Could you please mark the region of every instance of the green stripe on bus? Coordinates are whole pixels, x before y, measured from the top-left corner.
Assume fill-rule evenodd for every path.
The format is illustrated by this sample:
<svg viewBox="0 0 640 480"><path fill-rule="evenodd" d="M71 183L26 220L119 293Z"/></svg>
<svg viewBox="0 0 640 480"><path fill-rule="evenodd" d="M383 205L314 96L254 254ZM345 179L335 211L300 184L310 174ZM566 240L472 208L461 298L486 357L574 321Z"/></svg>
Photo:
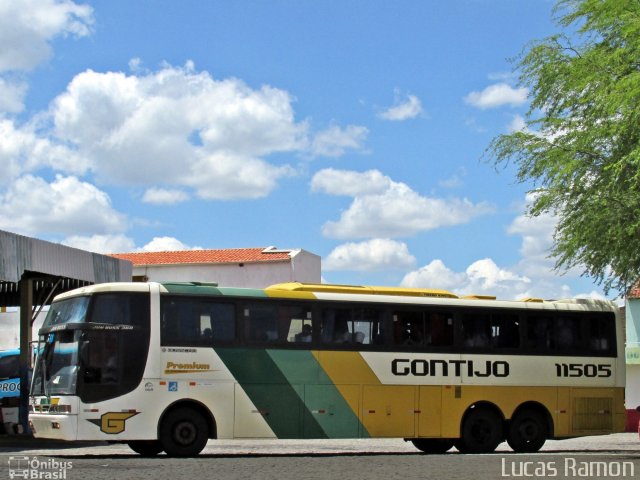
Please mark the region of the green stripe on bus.
<svg viewBox="0 0 640 480"><path fill-rule="evenodd" d="M278 438L328 438L312 413L304 406L304 384L292 384L265 349L234 349L219 348L216 352L249 397L257 409ZM299 356L299 365L303 371L309 372L314 370L313 366L309 365L313 360L309 352L296 352ZM315 371L320 370L316 363Z"/></svg>
<svg viewBox="0 0 640 480"><path fill-rule="evenodd" d="M267 352L284 375L292 385L299 385L303 387L295 390L298 394L305 407L306 415L311 415L320 426L327 438L356 438L368 435L358 418L310 351L280 350L268 350ZM308 432L304 422L304 437L311 438L312 432ZM353 388L360 389L355 384Z"/></svg>
<svg viewBox="0 0 640 480"><path fill-rule="evenodd" d="M263 290L257 289L240 288L222 287L218 287L213 284L181 282L177 282L173 283L162 283L163 287L166 288L169 293L176 294L184 294L210 296L223 296L246 297L254 297L267 298L267 294Z"/></svg>

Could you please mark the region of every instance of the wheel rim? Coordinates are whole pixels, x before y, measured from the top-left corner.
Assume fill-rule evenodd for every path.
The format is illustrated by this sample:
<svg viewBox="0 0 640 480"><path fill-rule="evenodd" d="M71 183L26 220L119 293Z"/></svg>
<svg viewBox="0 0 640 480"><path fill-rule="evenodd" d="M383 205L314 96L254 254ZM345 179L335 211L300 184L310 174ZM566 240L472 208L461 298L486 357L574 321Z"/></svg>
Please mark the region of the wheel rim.
<svg viewBox="0 0 640 480"><path fill-rule="evenodd" d="M539 438L540 434L539 425L533 419L528 419L523 421L519 429L520 436L524 442L529 443L535 441Z"/></svg>
<svg viewBox="0 0 640 480"><path fill-rule="evenodd" d="M471 431L472 436L475 442L479 444L484 445L488 443L492 439L493 435L493 426L487 421L483 419L478 419L473 425Z"/></svg>
<svg viewBox="0 0 640 480"><path fill-rule="evenodd" d="M176 423L174 431L174 438L177 443L183 446L189 445L193 443L197 437L197 429L193 423L186 421Z"/></svg>

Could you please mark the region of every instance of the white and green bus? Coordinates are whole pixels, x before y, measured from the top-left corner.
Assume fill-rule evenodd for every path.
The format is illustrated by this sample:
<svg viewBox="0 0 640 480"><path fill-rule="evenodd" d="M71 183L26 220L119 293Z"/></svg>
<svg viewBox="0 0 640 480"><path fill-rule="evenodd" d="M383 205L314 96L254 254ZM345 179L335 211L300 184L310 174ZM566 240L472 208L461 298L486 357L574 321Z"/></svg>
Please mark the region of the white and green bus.
<svg viewBox="0 0 640 480"><path fill-rule="evenodd" d="M489 297L459 297L446 291L381 287L366 287L288 283L261 289L224 288L201 283L114 283L93 285L57 296L39 333L41 343L31 386L30 423L36 437L69 440L101 440L125 443L142 455L192 456L200 453L209 439L251 439L396 438L408 440L425 453L445 452L454 446L461 452L478 453L491 452L504 440L517 452L539 451L545 440L620 432L625 425L623 320L613 303L593 300L529 301L498 301Z"/></svg>

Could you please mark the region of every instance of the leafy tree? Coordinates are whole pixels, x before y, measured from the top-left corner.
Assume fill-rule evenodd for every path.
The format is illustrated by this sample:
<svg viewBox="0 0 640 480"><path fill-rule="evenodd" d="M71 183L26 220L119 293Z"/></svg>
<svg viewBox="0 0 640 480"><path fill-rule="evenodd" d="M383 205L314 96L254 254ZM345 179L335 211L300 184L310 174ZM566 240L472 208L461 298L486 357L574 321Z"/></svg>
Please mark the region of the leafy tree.
<svg viewBox="0 0 640 480"><path fill-rule="evenodd" d="M640 0L560 0L553 9L564 32L530 44L515 61L520 74L519 84L529 87L531 103L523 130L494 137L485 154L497 165L512 162L517 166L517 179L523 183L532 182L536 193L527 213L534 217L546 212L557 215L559 220L554 235L554 244L551 254L556 260L556 269L562 270L577 267L600 283L608 293L611 288L625 291L640 278Z"/></svg>

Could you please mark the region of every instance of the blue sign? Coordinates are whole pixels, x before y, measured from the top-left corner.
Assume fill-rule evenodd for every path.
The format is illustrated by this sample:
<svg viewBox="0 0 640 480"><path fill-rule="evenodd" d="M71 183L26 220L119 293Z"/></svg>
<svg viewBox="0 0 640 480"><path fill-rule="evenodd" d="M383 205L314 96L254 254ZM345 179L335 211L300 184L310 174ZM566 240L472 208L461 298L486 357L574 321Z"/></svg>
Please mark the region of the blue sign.
<svg viewBox="0 0 640 480"><path fill-rule="evenodd" d="M177 392L178 390L178 382L176 381L172 381L168 382L168 391L173 392Z"/></svg>

